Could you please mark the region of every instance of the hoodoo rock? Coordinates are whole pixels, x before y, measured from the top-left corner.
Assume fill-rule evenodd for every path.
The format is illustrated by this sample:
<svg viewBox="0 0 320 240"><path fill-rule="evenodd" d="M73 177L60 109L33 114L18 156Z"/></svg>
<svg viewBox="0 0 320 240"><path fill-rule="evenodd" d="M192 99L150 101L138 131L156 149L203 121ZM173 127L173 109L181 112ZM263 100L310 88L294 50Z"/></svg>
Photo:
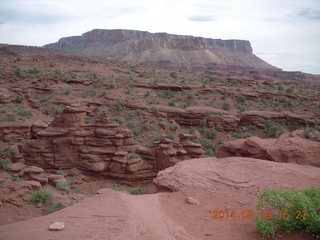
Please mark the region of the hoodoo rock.
<svg viewBox="0 0 320 240"><path fill-rule="evenodd" d="M188 136L181 135L181 142L175 142L167 139L163 139L149 148L144 148L138 145L133 136L130 130L119 127L119 124L112 122L105 112L96 117L95 121L86 124L84 120L87 115L87 108L80 106L67 106L63 113L54 119L49 127L42 130L37 133L36 139L28 142L26 147L22 148L23 155L26 163L33 166L37 166L47 169L70 169L74 167L87 171L92 171L102 173L115 178L128 179L143 179L155 177L157 171L169 166L173 165L177 162L194 157L202 157L204 152L199 144L196 144L188 140ZM55 182L51 177L49 181ZM140 157L135 155L141 153Z"/></svg>
<svg viewBox="0 0 320 240"><path fill-rule="evenodd" d="M248 157L256 158L274 161L278 162L282 162L302 164L310 165L320 167L320 161L319 157L320 151L320 142L310 140L305 138L304 134L301 130L297 130L290 133L286 133L281 135L279 139L262 139L258 137L251 137L247 139L241 139L233 141L228 142L220 146L218 153L219 158L235 156Z"/></svg>

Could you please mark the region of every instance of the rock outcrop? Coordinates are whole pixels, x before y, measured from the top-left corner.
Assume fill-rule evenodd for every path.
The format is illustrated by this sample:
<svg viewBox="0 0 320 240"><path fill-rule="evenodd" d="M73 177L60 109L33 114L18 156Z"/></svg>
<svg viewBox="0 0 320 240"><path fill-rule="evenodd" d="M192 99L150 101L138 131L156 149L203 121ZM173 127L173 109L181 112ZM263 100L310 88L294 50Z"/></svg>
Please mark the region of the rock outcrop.
<svg viewBox="0 0 320 240"><path fill-rule="evenodd" d="M291 163L304 164L320 167L320 161L319 157L320 151L320 142L307 139L304 137L304 133L300 130L297 130L290 133L286 133L281 135L279 139L262 139L258 137L251 137L247 139L240 139L233 141L228 142L220 146L218 150L218 157L220 158L234 156L249 157L281 162Z"/></svg>
<svg viewBox="0 0 320 240"><path fill-rule="evenodd" d="M249 41L239 40L226 40L205 38L170 34L164 33L151 33L142 31L124 30L106 30L96 29L85 33L81 36L67 37L61 39L56 43L46 45L43 47L78 53L83 53L92 56L109 59L127 61L132 64L159 65L165 66L172 65L179 67L198 69L210 67L210 69L219 69L219 66L228 66L277 70L276 68L263 61L252 53L252 48Z"/></svg>
<svg viewBox="0 0 320 240"><path fill-rule="evenodd" d="M165 106L158 106L156 109L162 113L165 113L167 118L174 120L181 125L194 126L200 126L200 122L206 118L206 123L208 127L212 128L213 127L220 131L233 131L237 129L238 124L240 120L239 118L235 116L230 114L226 111L210 107L190 107L186 109L182 109L173 107Z"/></svg>
<svg viewBox="0 0 320 240"><path fill-rule="evenodd" d="M85 123L85 118L88 118L86 107L76 106L68 106L61 115L55 118L49 127L38 132L36 136L36 140L30 140L22 150L25 161L28 165L37 166L47 169L70 169L74 167L87 171L92 171L102 173L115 178L128 179L144 179L154 177L157 171L174 164L179 161L190 158L203 156L203 151L200 145L194 143L187 139L191 136L180 134L180 142L176 142L166 139L162 139L149 149L139 146L133 138L132 131L119 127L119 124L112 122L105 112L104 112L89 123Z"/></svg>
<svg viewBox="0 0 320 240"><path fill-rule="evenodd" d="M25 140L29 139L33 136L36 136L37 132L47 127L48 125L44 123L40 123L34 122L36 123L24 122L0 122L0 126L1 140L5 142L20 142L21 140Z"/></svg>
<svg viewBox="0 0 320 240"><path fill-rule="evenodd" d="M266 122L266 121L271 120L277 122L282 121L280 120L285 120L288 125L292 125L297 124L303 126L312 126L316 125L320 123L316 116L310 115L301 115L295 114L291 112L282 112L260 111L246 111L237 115L237 116L240 120L240 125L243 126L248 126L253 124L258 126L263 127Z"/></svg>

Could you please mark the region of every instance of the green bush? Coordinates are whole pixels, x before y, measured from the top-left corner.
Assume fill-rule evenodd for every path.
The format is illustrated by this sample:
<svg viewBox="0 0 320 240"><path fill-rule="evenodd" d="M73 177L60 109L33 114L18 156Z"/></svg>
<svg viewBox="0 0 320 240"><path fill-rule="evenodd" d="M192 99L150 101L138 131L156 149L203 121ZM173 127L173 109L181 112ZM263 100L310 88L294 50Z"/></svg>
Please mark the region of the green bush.
<svg viewBox="0 0 320 240"><path fill-rule="evenodd" d="M247 99L243 96L237 96L236 99L237 102L240 103L244 103L246 100Z"/></svg>
<svg viewBox="0 0 320 240"><path fill-rule="evenodd" d="M8 168L8 166L12 163L11 159L7 158L0 158L0 166L4 169Z"/></svg>
<svg viewBox="0 0 320 240"><path fill-rule="evenodd" d="M51 190L50 190L46 188L43 188L39 190L32 196L31 201L31 202L38 203L47 203L50 199L51 201L52 195L52 194Z"/></svg>
<svg viewBox="0 0 320 240"><path fill-rule="evenodd" d="M200 129L200 132L205 138L210 139L215 139L216 137L216 131L215 129L211 129L206 127L204 127Z"/></svg>
<svg viewBox="0 0 320 240"><path fill-rule="evenodd" d="M68 193L70 192L71 184L67 182L59 182L56 184L56 188L59 190L61 190Z"/></svg>
<svg viewBox="0 0 320 240"><path fill-rule="evenodd" d="M119 113L125 110L126 108L126 103L122 101L117 101L117 102L114 107L114 110Z"/></svg>
<svg viewBox="0 0 320 240"><path fill-rule="evenodd" d="M271 217L267 218L260 215L256 220L256 228L262 233L263 237L274 237L277 232L282 230L288 232L303 229L310 233L313 237L320 238L320 188L312 187L309 189L300 191L274 190L266 189L258 195L259 201L257 206L257 210L267 210L271 211Z"/></svg>
<svg viewBox="0 0 320 240"><path fill-rule="evenodd" d="M223 110L230 110L230 104L226 102L224 102L222 106Z"/></svg>
<svg viewBox="0 0 320 240"><path fill-rule="evenodd" d="M22 109L18 111L18 115L21 116L32 117L32 115L33 115L31 111L26 109Z"/></svg>
<svg viewBox="0 0 320 240"><path fill-rule="evenodd" d="M140 157L138 154L134 153L133 153L131 154L130 155L130 159L136 159Z"/></svg>
<svg viewBox="0 0 320 240"><path fill-rule="evenodd" d="M5 117L6 121L10 122L14 122L15 121L15 117L13 113L8 113L10 114L6 114Z"/></svg>
<svg viewBox="0 0 320 240"><path fill-rule="evenodd" d="M18 103L22 103L22 102L24 99L24 97L20 95L16 95L14 98L14 102Z"/></svg>
<svg viewBox="0 0 320 240"><path fill-rule="evenodd" d="M270 120L266 122L266 125L264 129L264 133L268 136L266 137L273 137L277 138L278 137L282 134L286 132L286 129L278 123L274 122Z"/></svg>
<svg viewBox="0 0 320 240"><path fill-rule="evenodd" d="M61 104L59 104L59 105L55 107L52 111L54 115L58 115L62 113L64 111L65 107L65 105Z"/></svg>
<svg viewBox="0 0 320 240"><path fill-rule="evenodd" d="M232 134L232 137L235 138L239 139L242 138L248 138L253 136L254 135L250 132L239 132L241 133L236 133Z"/></svg>
<svg viewBox="0 0 320 240"><path fill-rule="evenodd" d="M121 125L124 123L124 119L121 117L116 117L112 120L115 122Z"/></svg>
<svg viewBox="0 0 320 240"><path fill-rule="evenodd" d="M174 132L180 128L178 124L172 123L174 124L170 124L169 127L170 131L174 131Z"/></svg>
<svg viewBox="0 0 320 240"><path fill-rule="evenodd" d="M170 74L170 77L175 78L177 78L177 76L176 72L170 72L169 76Z"/></svg>
<svg viewBox="0 0 320 240"><path fill-rule="evenodd" d="M47 208L46 212L48 213L52 213L60 210L66 207L65 206L63 203L53 203Z"/></svg>
<svg viewBox="0 0 320 240"><path fill-rule="evenodd" d="M216 155L215 150L216 152L216 146L212 141L212 140L204 138L200 138L200 139L193 140L196 142L201 144L205 152L205 155L209 157L211 156L215 156Z"/></svg>

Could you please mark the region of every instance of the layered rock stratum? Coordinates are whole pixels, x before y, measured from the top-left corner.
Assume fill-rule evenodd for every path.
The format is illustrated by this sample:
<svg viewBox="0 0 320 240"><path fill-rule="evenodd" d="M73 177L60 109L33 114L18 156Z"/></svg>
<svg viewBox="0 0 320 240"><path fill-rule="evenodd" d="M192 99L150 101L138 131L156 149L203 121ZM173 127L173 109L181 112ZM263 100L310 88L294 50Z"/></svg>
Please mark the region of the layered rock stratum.
<svg viewBox="0 0 320 240"><path fill-rule="evenodd" d="M116 60L126 61L133 64L142 64L156 66L172 66L181 67L187 69L222 69L226 66L231 66L235 69L239 68L254 68L272 70L277 69L254 55L250 42L243 40L225 40L161 33L152 33L144 31L126 30L119 29L111 30L96 29L85 33L81 36L77 36L61 38L57 43L48 44L43 47L56 49L76 53L86 54L90 56Z"/></svg>

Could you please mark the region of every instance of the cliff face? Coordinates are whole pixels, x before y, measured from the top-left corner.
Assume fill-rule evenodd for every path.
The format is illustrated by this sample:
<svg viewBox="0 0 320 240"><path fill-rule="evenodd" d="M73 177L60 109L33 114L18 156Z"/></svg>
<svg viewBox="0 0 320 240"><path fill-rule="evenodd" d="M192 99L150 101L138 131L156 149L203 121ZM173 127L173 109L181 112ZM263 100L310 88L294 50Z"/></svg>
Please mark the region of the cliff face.
<svg viewBox="0 0 320 240"><path fill-rule="evenodd" d="M249 41L239 40L226 40L169 34L165 33L151 33L143 31L123 30L100 30L96 29L86 33L81 36L68 37L60 39L58 42L46 45L43 47L56 49L76 53L86 54L90 56L117 60L128 61L129 63L136 64L161 65L163 63L178 67L193 68L205 68L211 64L237 66L264 69L276 69L253 54L251 45Z"/></svg>

